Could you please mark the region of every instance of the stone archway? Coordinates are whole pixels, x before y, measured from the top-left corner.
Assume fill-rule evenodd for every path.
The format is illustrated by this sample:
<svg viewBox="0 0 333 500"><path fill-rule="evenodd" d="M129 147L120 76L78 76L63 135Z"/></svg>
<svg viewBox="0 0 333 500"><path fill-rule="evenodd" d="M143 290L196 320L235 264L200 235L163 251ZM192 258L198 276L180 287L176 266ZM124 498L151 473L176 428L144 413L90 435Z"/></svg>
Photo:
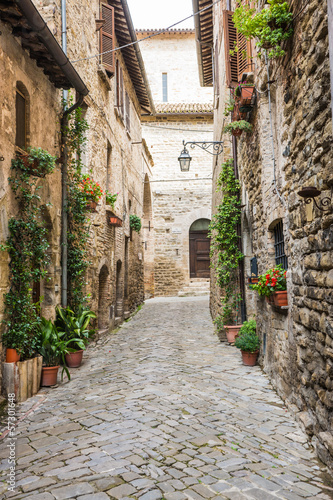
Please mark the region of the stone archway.
<svg viewBox="0 0 333 500"><path fill-rule="evenodd" d="M101 331L101 329L105 329L109 327L110 313L109 301L110 293L110 288L109 271L105 263L100 270L99 275L99 282L98 305L98 327Z"/></svg>

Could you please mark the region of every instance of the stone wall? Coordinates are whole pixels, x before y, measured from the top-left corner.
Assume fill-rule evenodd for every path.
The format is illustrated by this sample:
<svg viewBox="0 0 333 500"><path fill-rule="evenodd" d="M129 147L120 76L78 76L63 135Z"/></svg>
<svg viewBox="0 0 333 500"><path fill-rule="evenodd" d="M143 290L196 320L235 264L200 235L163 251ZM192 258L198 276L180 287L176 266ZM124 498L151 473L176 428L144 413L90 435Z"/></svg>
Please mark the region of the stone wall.
<svg viewBox="0 0 333 500"><path fill-rule="evenodd" d="M129 214L143 215L144 193L144 179L152 164L152 157L141 147L141 108L120 50L117 54L124 76L124 85L130 99L131 115L131 126L130 131L114 106L115 98L115 77L109 77L99 63L98 57L74 64L77 70L90 91L82 107L90 129L86 132L87 142L83 152L86 173L90 173L103 189L118 194L115 211L124 223L120 229L108 225L108 213L103 195L95 213L90 213L90 235L88 243L88 259L92 262L87 271L86 293L90 295L89 306L99 314L98 325L100 329L108 329L133 312L144 299L143 269L144 265L142 233L130 232ZM21 47L19 39L14 37L7 28L1 24L1 36L0 61L2 85L0 90L2 106L0 110L1 126L0 137L1 153L4 157L0 172L0 204L1 244L6 240L8 219L16 210L15 202L7 181L11 160L15 155L15 93L17 81L25 85L30 98L29 133L29 145L43 148L60 157L60 135L61 91L55 89L43 72ZM55 173L40 181L42 203L52 203L45 210L45 217L49 232L51 263L47 278L41 284L41 294L44 298L42 305L42 314L48 317L54 317L56 305L60 303L61 291L61 248L60 241L61 219L61 174L58 166ZM99 2L87 0L79 3L69 0L67 4L68 46L68 58L72 60L92 56L99 52L99 34L96 30L95 18L99 18ZM53 2L37 0L36 4L59 42L61 33L60 0ZM0 251L0 295L8 290L8 256ZM3 312L3 304L1 300L0 319Z"/></svg>
<svg viewBox="0 0 333 500"><path fill-rule="evenodd" d="M300 13L295 20L293 37L286 45L287 55L282 59L268 63L272 109L272 124L275 159L274 169L268 96L267 69L263 60L256 59L255 83L257 90L257 105L250 118L254 133L240 138L238 148L238 166L242 188L244 253L249 257L257 256L260 274L275 264L274 239L274 227L279 220L283 222L285 246L288 263L287 283L289 309L283 310L270 306L253 291L247 290L248 311L256 314L258 332L262 339L260 363L271 379L278 392L296 412L299 419L313 441L320 458L332 468L333 462L332 414L333 402L333 311L332 306L333 280L333 221L332 208L324 214L312 204L307 205L296 193L304 186L315 186L322 191L320 198L329 197L333 183L332 166L332 119L330 105L330 83L326 2L314 0L306 6L297 1L292 4L293 13ZM248 264L245 260L246 274L251 274Z"/></svg>

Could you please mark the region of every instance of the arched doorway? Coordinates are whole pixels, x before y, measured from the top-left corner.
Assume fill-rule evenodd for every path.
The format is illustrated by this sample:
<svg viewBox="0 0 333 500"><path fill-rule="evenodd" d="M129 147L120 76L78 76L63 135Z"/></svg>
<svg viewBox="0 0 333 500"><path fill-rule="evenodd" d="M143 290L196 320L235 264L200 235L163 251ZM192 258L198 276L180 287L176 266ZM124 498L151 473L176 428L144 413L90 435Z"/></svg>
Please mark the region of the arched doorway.
<svg viewBox="0 0 333 500"><path fill-rule="evenodd" d="M99 276L99 290L98 313L98 327L100 330L103 329L108 328L109 324L110 315L109 300L109 272L107 266L103 265L100 271Z"/></svg>
<svg viewBox="0 0 333 500"><path fill-rule="evenodd" d="M190 267L190 278L210 278L210 239L208 236L208 231L210 220L208 219L197 219L191 226L189 232Z"/></svg>

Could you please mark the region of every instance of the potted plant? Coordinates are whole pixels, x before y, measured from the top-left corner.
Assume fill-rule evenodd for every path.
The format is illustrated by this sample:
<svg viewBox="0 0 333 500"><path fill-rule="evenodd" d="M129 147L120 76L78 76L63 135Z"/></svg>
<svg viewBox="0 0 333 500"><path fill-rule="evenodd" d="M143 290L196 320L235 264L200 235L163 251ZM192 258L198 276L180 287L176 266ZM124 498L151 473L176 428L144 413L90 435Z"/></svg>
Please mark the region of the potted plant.
<svg viewBox="0 0 333 500"><path fill-rule="evenodd" d="M66 308L56 307L56 320L55 324L59 333L71 349L71 351L65 354L66 365L72 368L79 367L82 361L83 350L85 350L91 336L95 333L95 329L89 329L88 327L91 320L92 319L96 318L96 314L90 310L81 306L76 314L68 307Z"/></svg>
<svg viewBox="0 0 333 500"><path fill-rule="evenodd" d="M103 194L103 191L98 183L94 181L91 177L87 175L83 175L81 181L81 190L84 194L86 199L86 206L91 212L95 212L98 202Z"/></svg>
<svg viewBox="0 0 333 500"><path fill-rule="evenodd" d="M252 125L246 121L245 120L242 120L238 121L234 121L224 127L223 132L225 132L235 136L239 136L241 135L243 131L250 133L252 130Z"/></svg>
<svg viewBox="0 0 333 500"><path fill-rule="evenodd" d="M135 231L138 232L140 232L142 225L140 217L139 217L136 215L130 215L129 218L130 228Z"/></svg>
<svg viewBox="0 0 333 500"><path fill-rule="evenodd" d="M255 366L259 352L260 340L256 332L256 321L253 319L244 322L235 341L235 346L241 350L243 364L247 366Z"/></svg>
<svg viewBox="0 0 333 500"><path fill-rule="evenodd" d="M112 194L107 190L105 191L106 199L106 204L107 208L110 207L113 211L115 207L115 203L117 199L117 197L119 193L113 194Z"/></svg>
<svg viewBox="0 0 333 500"><path fill-rule="evenodd" d="M46 151L41 148L28 148L28 152L22 151L17 151L17 159L12 161L13 167L17 167L25 171L30 175L40 177L44 177L54 171L55 167L56 158Z"/></svg>
<svg viewBox="0 0 333 500"><path fill-rule="evenodd" d="M272 303L279 307L288 305L287 293L286 274L286 270L279 264L273 268L268 270L263 274L259 276L258 280L258 284L251 285L252 289L257 291L260 296L265 296L272 299Z"/></svg>
<svg viewBox="0 0 333 500"><path fill-rule="evenodd" d="M277 58L286 54L281 45L284 41L291 37L293 32L292 25L293 14L290 12L288 3L283 0L268 0L268 5L263 8L260 12L256 12L256 8L251 8L250 5L240 3L234 12L233 19L237 31L242 34L248 39L257 38L257 45L259 49L259 55L260 57L262 48L269 50L268 55L269 58Z"/></svg>
<svg viewBox="0 0 333 500"><path fill-rule="evenodd" d="M66 354L75 350L69 347L70 341L63 340L64 334L58 332L56 327L52 322L52 320L48 320L42 316L39 327L38 338L38 353L43 356L42 378L41 383L42 386L49 386L56 385L58 371L61 363L63 364L62 377L65 371L69 380L70 380L70 374L68 369L65 365L65 354Z"/></svg>

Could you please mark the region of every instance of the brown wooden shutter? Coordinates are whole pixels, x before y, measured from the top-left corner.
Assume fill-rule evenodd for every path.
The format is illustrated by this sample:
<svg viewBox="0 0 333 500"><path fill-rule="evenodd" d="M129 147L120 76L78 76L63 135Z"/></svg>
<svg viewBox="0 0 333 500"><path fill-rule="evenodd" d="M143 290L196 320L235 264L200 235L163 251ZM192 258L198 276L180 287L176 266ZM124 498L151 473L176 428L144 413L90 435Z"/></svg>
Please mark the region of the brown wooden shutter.
<svg viewBox="0 0 333 500"><path fill-rule="evenodd" d="M119 92L119 110L122 117L124 117L124 90L123 71L121 67L120 68L120 75L119 83L120 81Z"/></svg>
<svg viewBox="0 0 333 500"><path fill-rule="evenodd" d="M223 11L223 25L225 45L226 73L226 82L228 86L235 86L241 79L243 73L251 71L251 42L249 41L241 34L236 29L232 18L233 12L231 11ZM235 49L235 45L237 45L238 50L232 55L229 53Z"/></svg>
<svg viewBox="0 0 333 500"><path fill-rule="evenodd" d="M126 118L125 116L126 127L129 132L130 132L131 119L130 114L130 101L129 96L127 92L125 92L125 110Z"/></svg>
<svg viewBox="0 0 333 500"><path fill-rule="evenodd" d="M246 72L246 73L251 71L251 42L246 39L243 34L237 33L237 42L238 50L237 55L238 77L238 81L240 81L243 73Z"/></svg>
<svg viewBox="0 0 333 500"><path fill-rule="evenodd" d="M219 63L218 44L218 40L217 38L215 42L214 59L215 63L214 68L214 77L215 95L218 96L219 96L220 92L219 87Z"/></svg>
<svg viewBox="0 0 333 500"><path fill-rule="evenodd" d="M234 25L232 17L233 13L232 11L223 11L223 25L225 48L226 77L226 82L227 86L235 86L238 82L238 74L237 53L234 53L234 55L230 55L230 51L235 49L235 45L237 42L237 31Z"/></svg>
<svg viewBox="0 0 333 500"><path fill-rule="evenodd" d="M100 7L101 17L105 22L100 32L100 51L101 53L109 51L114 49L115 42L114 31L114 8L106 4L101 3ZM115 53L111 52L101 55L101 62L107 71L114 74L115 66Z"/></svg>

